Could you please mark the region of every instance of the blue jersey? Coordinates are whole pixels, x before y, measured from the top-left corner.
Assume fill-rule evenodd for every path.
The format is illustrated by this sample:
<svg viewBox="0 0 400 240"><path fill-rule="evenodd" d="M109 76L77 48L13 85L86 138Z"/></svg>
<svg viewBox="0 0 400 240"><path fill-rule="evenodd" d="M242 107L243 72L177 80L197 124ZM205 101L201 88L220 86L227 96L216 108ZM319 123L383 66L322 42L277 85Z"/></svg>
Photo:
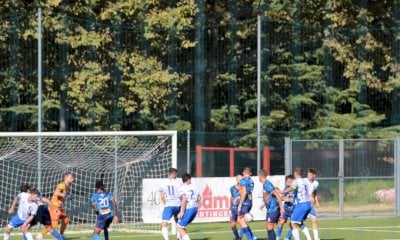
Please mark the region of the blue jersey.
<svg viewBox="0 0 400 240"><path fill-rule="evenodd" d="M97 214L102 215L110 214L112 215L114 214L113 209L113 207L111 201L113 198L112 194L107 192L96 192L91 198L91 200L92 204L96 204L99 213Z"/></svg>
<svg viewBox="0 0 400 240"><path fill-rule="evenodd" d="M285 204L293 204L291 205L295 204L295 200L296 194L295 190L294 190L284 193L284 200ZM284 191L288 189L289 188L293 189L292 188L291 186L285 186Z"/></svg>
<svg viewBox="0 0 400 240"><path fill-rule="evenodd" d="M237 187L237 185L235 185L231 187L230 190L232 200L232 204L231 208L237 208L239 204L240 200L240 191Z"/></svg>
<svg viewBox="0 0 400 240"><path fill-rule="evenodd" d="M271 212L276 211L279 209L279 205L278 201L276 197L273 193L275 190L275 188L271 182L267 180L263 185L263 192L266 194L268 194L268 202L265 202L265 199L264 201L268 212Z"/></svg>
<svg viewBox="0 0 400 240"><path fill-rule="evenodd" d="M248 177L243 177L240 181L239 185L246 188L246 197L244 202L243 203L244 206L253 204L252 203L252 194L254 187L254 183L252 179Z"/></svg>

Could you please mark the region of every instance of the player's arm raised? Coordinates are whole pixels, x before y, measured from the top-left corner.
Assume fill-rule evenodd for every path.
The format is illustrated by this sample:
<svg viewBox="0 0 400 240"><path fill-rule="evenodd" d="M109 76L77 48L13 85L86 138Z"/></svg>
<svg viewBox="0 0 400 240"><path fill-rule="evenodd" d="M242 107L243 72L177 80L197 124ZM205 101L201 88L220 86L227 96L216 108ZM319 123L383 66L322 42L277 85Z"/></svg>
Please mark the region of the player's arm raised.
<svg viewBox="0 0 400 240"><path fill-rule="evenodd" d="M112 205L114 213L113 221L114 223L118 223L118 210L116 202L114 197L112 197L111 200Z"/></svg>

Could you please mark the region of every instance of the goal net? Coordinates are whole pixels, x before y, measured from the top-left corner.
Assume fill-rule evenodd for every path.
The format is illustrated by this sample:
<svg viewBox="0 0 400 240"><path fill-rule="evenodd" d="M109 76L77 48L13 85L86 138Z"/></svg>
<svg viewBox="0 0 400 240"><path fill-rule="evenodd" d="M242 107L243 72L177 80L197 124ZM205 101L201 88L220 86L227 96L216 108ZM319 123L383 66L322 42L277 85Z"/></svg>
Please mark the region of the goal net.
<svg viewBox="0 0 400 240"><path fill-rule="evenodd" d="M177 137L176 131L146 131L144 132L81 132L59 133L0 133L0 174L2 181L0 185L0 219L2 227L6 225L9 218L8 209L14 197L19 191L21 184L28 183L38 188L44 197L50 198L57 184L62 181L64 172L71 172L74 176L74 183L68 191L73 194L74 198L65 202L64 207L70 219L70 224L67 231L78 231L91 230L94 225L96 217L90 203L90 198L95 191L95 181L101 178L105 185L106 191L112 192L116 199L119 211L118 215L120 223L112 226L113 230L154 231L160 231L159 223L144 223L142 208L142 180L150 178L166 178L169 167L176 167Z"/></svg>

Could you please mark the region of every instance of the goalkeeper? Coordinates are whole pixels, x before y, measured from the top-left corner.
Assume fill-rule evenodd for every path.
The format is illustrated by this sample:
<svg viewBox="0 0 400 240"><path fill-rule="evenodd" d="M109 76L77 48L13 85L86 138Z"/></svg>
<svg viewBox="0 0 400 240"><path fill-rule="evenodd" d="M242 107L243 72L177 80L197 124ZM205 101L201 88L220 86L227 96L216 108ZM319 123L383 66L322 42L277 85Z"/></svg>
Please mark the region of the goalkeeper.
<svg viewBox="0 0 400 240"><path fill-rule="evenodd" d="M68 187L73 183L74 179L72 173L68 172L64 174L64 180L56 186L55 190L51 199L51 204L48 208L50 215L52 228L56 229L58 225L60 220L61 220L60 234L63 235L69 222L69 218L68 218L64 209L62 205L66 199L72 199L72 194L68 194ZM38 240L39 240L49 232L45 227L37 237Z"/></svg>

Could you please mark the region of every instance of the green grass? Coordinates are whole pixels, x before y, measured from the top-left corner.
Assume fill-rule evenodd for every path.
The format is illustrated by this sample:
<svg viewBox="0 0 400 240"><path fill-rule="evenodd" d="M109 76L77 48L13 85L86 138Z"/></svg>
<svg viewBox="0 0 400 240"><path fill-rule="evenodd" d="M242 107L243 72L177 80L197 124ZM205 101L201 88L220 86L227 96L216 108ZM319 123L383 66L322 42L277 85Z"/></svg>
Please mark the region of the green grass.
<svg viewBox="0 0 400 240"><path fill-rule="evenodd" d="M385 239L389 240L400 239L400 218L378 218L374 219L368 218L338 219L325 219L319 221L319 230L320 238L326 240L354 240ZM224 223L215 223L193 224L189 225L188 230L190 236L192 240L227 240L232 239L232 235L229 229L229 222ZM117 240L139 239L144 240L159 240L163 238L159 234L155 234L111 232L110 239ZM266 239L266 232L264 229L264 223L260 221L258 222L252 222L250 225L257 235L258 239ZM76 235L66 234L67 237L72 240L85 240L92 239L90 233ZM286 233L287 225L285 225L285 229L283 235ZM12 239L20 238L20 236L14 236ZM310 227L310 223L308 220L306 224ZM175 240L171 235L170 239ZM45 239L52 239L50 236ZM301 239L305 239L303 234ZM313 232L310 230L311 236Z"/></svg>

